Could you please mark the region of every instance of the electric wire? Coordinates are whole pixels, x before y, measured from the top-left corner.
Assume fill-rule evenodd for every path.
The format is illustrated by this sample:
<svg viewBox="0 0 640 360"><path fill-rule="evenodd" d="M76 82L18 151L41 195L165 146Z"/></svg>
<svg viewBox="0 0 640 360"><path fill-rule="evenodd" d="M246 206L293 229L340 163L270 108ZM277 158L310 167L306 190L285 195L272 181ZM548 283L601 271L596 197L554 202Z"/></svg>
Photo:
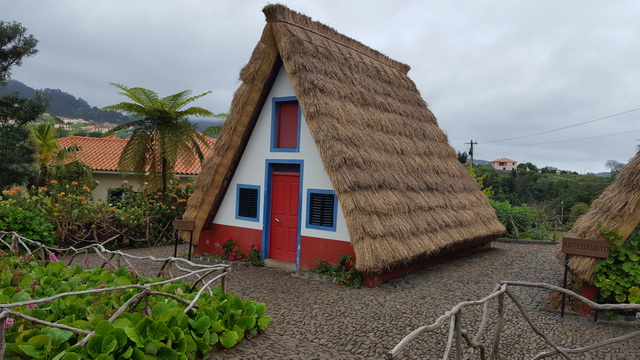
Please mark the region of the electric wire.
<svg viewBox="0 0 640 360"><path fill-rule="evenodd" d="M629 113L640 110L640 107L614 114L599 118L583 122L554 129L527 135L513 137L502 139L483 142L485 144L493 143L524 138L538 135L550 133L556 131L562 130L579 126L611 118L617 116Z"/></svg>
<svg viewBox="0 0 640 360"><path fill-rule="evenodd" d="M607 137L611 136L627 134L636 132L640 132L640 129L636 130L634 130L602 135L573 139L572 139L553 141L534 143L530 143L520 144L522 143L514 144L502 144L505 145L529 146L537 145L552 144L579 141Z"/></svg>

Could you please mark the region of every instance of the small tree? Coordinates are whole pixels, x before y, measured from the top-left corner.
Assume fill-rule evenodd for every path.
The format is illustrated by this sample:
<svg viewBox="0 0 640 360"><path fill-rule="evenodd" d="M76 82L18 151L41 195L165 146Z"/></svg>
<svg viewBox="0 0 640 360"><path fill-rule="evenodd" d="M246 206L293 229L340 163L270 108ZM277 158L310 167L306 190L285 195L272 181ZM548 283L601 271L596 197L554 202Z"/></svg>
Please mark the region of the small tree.
<svg viewBox="0 0 640 360"><path fill-rule="evenodd" d="M34 162L35 146L29 138L29 131L23 126L36 119L48 107L48 98L42 93L37 93L34 99L21 98L18 93L11 93L0 96L0 160L0 188L5 188L14 184L23 184L35 171ZM10 69L14 66L20 66L23 58L35 55L37 51L35 47L38 41L31 35L26 35L26 29L18 23L0 21L0 86L10 79Z"/></svg>
<svg viewBox="0 0 640 360"><path fill-rule="evenodd" d="M32 35L26 35L26 29L20 23L0 21L0 86L10 79L11 74L10 69L14 66L20 66L22 62L23 58L29 57L34 55L39 51L35 48L38 42Z"/></svg>
<svg viewBox="0 0 640 360"><path fill-rule="evenodd" d="M467 162L468 156L467 152L462 152L458 151L457 154L458 161L463 164L466 164Z"/></svg>
<svg viewBox="0 0 640 360"><path fill-rule="evenodd" d="M615 178L625 164L617 161L615 160L608 160L605 162L605 166L610 170L611 176L613 178Z"/></svg>
<svg viewBox="0 0 640 360"><path fill-rule="evenodd" d="M124 129L133 128L133 134L121 154L119 161L119 170L125 172L133 172L144 178L148 172L148 181L155 189L161 186L164 194L167 188L167 177L174 172L175 166L179 155L186 164L192 164L197 157L201 162L204 156L200 147L209 147L203 135L196 131L196 127L188 121L188 116L215 116L212 112L200 107L183 108L192 102L212 92L211 91L195 96L191 96L191 91L187 90L163 98L159 98L157 93L151 90L139 87L129 88L120 84L110 83L121 90L120 94L132 100L132 102L124 102L104 107L103 110L116 110L131 115L135 120L131 122L117 126L106 134L111 134Z"/></svg>

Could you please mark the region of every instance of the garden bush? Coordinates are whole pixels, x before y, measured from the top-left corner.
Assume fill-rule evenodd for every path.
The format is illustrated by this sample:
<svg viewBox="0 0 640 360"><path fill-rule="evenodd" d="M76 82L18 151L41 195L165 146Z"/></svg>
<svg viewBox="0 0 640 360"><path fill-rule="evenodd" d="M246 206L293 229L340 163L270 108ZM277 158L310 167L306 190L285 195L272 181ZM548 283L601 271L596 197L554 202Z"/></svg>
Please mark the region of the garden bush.
<svg viewBox="0 0 640 360"><path fill-rule="evenodd" d="M187 200L192 192L191 184L182 184L176 179L171 179L166 193L152 191L143 188L136 192L125 182L120 189L123 195L118 201L111 203L93 201L91 187L74 181L66 182L52 180L45 186L24 191L18 189L3 191L0 204L6 203L38 214L54 226L58 246L76 245L83 242L100 242L110 238L116 237L111 246L116 247L129 246L132 241L136 244L153 245L173 242L172 220L180 218L185 211ZM38 241L34 236L24 235Z"/></svg>
<svg viewBox="0 0 640 360"><path fill-rule="evenodd" d="M0 230L5 231L14 231L20 235L40 242L47 245L52 245L56 244L56 236L53 225L49 221L45 213L41 210L36 208L30 209L25 209L21 207L16 203L11 201L0 201Z"/></svg>

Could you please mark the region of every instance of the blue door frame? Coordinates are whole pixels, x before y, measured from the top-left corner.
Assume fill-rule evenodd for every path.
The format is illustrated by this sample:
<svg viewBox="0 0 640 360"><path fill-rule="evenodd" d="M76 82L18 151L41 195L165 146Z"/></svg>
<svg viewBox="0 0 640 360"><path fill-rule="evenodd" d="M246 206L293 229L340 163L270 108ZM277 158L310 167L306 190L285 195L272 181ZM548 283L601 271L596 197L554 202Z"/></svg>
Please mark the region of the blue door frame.
<svg viewBox="0 0 640 360"><path fill-rule="evenodd" d="M302 191L303 187L304 161L302 160L274 159L267 159L265 162L265 179L264 183L265 195L263 218L264 219L262 233L262 255L263 259L267 259L269 254L269 241L271 220L270 211L271 207L272 183L273 164L295 164L299 165L300 177L298 211L298 227L296 253L296 269L299 269L300 257L300 243L302 224L302 216L303 218L302 207L303 195Z"/></svg>

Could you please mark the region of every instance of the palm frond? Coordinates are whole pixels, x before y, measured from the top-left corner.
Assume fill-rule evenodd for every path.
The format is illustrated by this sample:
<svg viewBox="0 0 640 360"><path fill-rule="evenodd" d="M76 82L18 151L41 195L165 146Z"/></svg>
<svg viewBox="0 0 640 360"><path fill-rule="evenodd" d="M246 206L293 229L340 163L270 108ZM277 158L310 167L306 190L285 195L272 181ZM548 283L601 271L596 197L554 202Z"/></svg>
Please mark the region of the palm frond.
<svg viewBox="0 0 640 360"><path fill-rule="evenodd" d="M191 90L187 90L162 98L161 100L165 106L166 109L170 111L175 111L179 109L187 103L188 103L187 99L191 94Z"/></svg>

